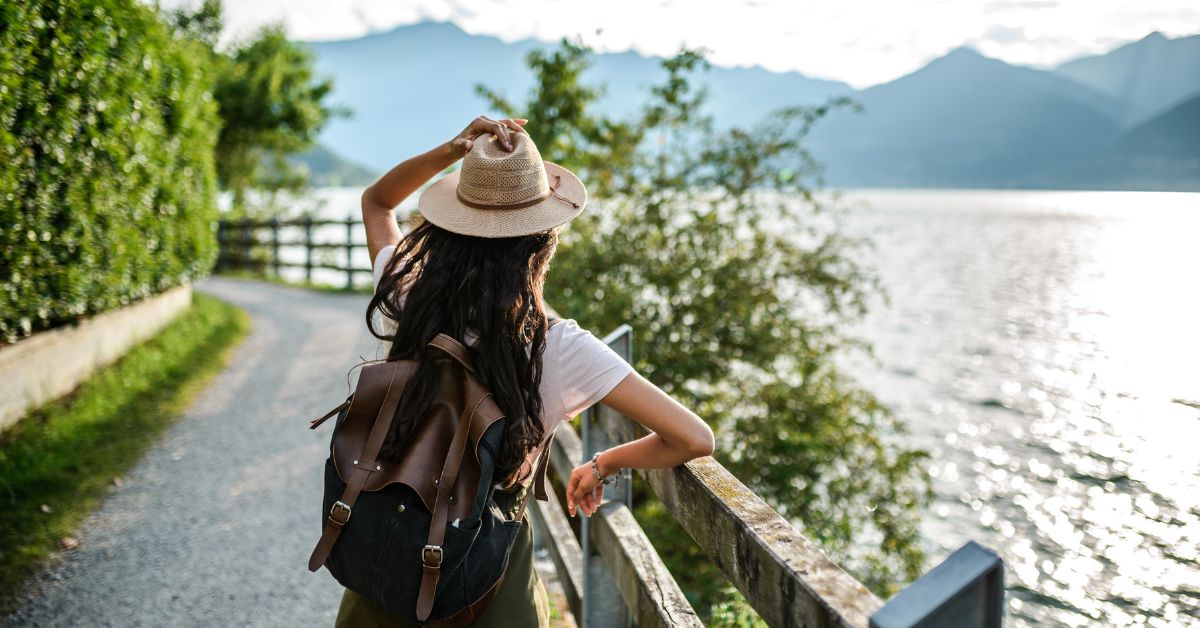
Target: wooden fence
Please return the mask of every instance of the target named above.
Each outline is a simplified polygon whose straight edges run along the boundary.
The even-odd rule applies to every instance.
[[[311,284],[314,279],[314,270],[334,271],[344,275],[344,287],[354,288],[356,276],[372,272],[369,266],[355,266],[354,261],[354,250],[366,248],[361,220],[350,218],[340,220],[306,218],[285,220],[279,219],[259,220],[247,219],[218,221],[218,238],[220,249],[217,265],[219,270],[238,270],[283,276],[283,269],[302,268],[304,280]],[[288,261],[282,253],[289,249],[302,249],[302,261]],[[330,263],[321,258],[332,252],[342,259],[340,263]]]
[[[948,626],[999,628],[1003,610],[1003,565],[993,552],[970,542],[885,605],[712,457],[705,457],[671,469],[637,471],[656,497],[769,626],[888,628]],[[559,490],[531,510],[538,545],[549,551],[577,625],[589,628],[640,626],[703,626],[697,614],[632,514],[630,474],[626,469],[624,481],[605,488],[605,502],[592,517],[580,518],[576,527],[566,515]],[[304,268],[305,279],[312,282],[314,268],[345,272],[346,286],[353,287],[355,274],[371,272],[369,267],[354,267],[354,250],[366,247],[354,237],[362,232],[360,220],[222,221],[219,231],[221,267],[279,274],[283,268]],[[550,472],[564,487],[573,468],[591,457],[592,453],[646,434],[639,424],[601,404],[584,412],[579,433],[569,424],[559,424],[551,455]],[[604,340],[628,361],[632,355],[632,330],[625,324]],[[344,251],[345,264],[330,264],[314,259],[314,251]],[[303,262],[284,262],[280,250],[290,247],[303,248]],[[302,239],[280,239],[282,231],[300,231]],[[344,239],[330,240],[331,228],[345,235]]]

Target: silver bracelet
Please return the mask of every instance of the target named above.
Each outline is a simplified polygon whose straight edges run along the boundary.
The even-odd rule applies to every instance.
[[[616,484],[620,475],[617,474],[607,477],[602,476],[599,470],[598,463],[598,458],[600,451],[593,454],[591,461],[591,467],[593,475],[597,482],[603,485],[612,484]]]

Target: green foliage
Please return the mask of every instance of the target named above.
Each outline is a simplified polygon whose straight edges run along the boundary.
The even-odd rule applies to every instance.
[[[330,107],[323,102],[333,88],[333,81],[315,76],[313,54],[301,45],[288,40],[282,25],[266,26],[251,39],[226,52],[219,52],[214,48],[222,24],[220,0],[207,0],[195,11],[178,10],[169,16],[179,32],[205,45],[217,74],[214,96],[218,104],[222,123],[217,149],[217,168],[221,186],[233,193],[234,212],[247,211],[247,191],[253,188],[272,190],[295,190],[308,184],[305,171],[295,168],[287,156],[312,148],[319,133],[331,116],[344,115],[342,110]]]
[[[653,88],[639,118],[616,123],[588,110],[598,91],[578,83],[587,62],[587,48],[566,41],[556,53],[532,52],[528,61],[538,80],[526,105],[518,108],[480,87],[505,114],[530,118],[527,128],[547,158],[578,169],[594,194],[591,208],[564,230],[546,293],[546,300],[591,328],[605,330],[627,322],[635,329],[636,365],[643,374],[709,421],[718,437],[718,459],[875,591],[886,594],[896,583],[919,575],[923,561],[918,542],[919,516],[931,493],[919,462],[925,454],[896,444],[902,426],[878,401],[837,369],[836,356],[866,347],[840,331],[866,312],[867,297],[879,288],[875,278],[856,262],[856,252],[867,243],[846,236],[836,199],[814,194],[821,184],[820,167],[802,144],[812,125],[833,108],[855,105],[842,98],[818,106],[785,108],[753,126],[716,130],[704,108],[705,93],[694,88],[694,73],[708,67],[702,51],[685,50],[663,62],[664,81]],[[660,509],[644,506],[637,515],[681,582],[704,605],[737,615],[726,594],[715,589],[699,555],[682,532],[672,533]]]
[[[635,126],[630,123],[594,117],[588,114],[587,107],[603,95],[603,91],[580,84],[581,73],[587,68],[589,49],[564,39],[561,48],[549,51],[535,49],[529,53],[527,61],[535,76],[536,85],[524,110],[539,113],[542,117],[527,129],[544,159],[571,168],[587,180],[590,194],[603,196],[619,190],[625,182],[616,177],[628,173],[637,145],[641,138]],[[481,84],[474,89],[493,106],[510,117],[517,117],[518,109],[499,93]]]
[[[142,298],[207,272],[217,252],[212,226],[216,213],[216,182],[213,154],[219,128],[204,52],[194,41],[177,38],[151,9],[134,0],[49,0],[0,3],[0,163],[0,342],[11,342],[36,330]]]
[[[39,560],[57,549],[60,539],[73,534],[84,518],[102,501],[113,481],[138,461],[164,428],[182,413],[195,392],[224,366],[224,356],[249,327],[248,317],[235,307],[203,295],[196,295],[194,305],[156,336],[131,350],[117,363],[98,372],[69,397],[35,410],[0,437],[0,615],[6,611]]]

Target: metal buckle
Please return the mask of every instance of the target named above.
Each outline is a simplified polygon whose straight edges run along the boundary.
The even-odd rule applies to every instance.
[[[443,558],[442,546],[430,545],[426,544],[422,551],[422,561],[425,567],[434,568],[440,568]],[[431,565],[426,555],[430,552],[433,552],[436,556],[436,563]]]
[[[329,517],[330,521],[340,526],[344,526],[349,520],[352,513],[351,507],[338,499],[331,507]],[[336,518],[334,512],[340,510],[345,511],[345,519],[340,521]]]

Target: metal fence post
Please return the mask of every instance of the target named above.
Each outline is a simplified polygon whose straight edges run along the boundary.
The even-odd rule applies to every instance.
[[[1004,567],[1002,559],[993,551],[973,541],[969,541],[941,563],[899,592],[869,619],[869,628],[1001,628],[1005,611]]]
[[[580,521],[581,551],[584,563],[582,604],[583,628],[606,628],[620,626],[632,627],[632,617],[602,559],[599,555],[593,555],[590,539],[590,519],[584,516]],[[581,433],[583,462],[589,461],[594,453],[615,445],[602,427],[597,415],[610,410],[601,406],[595,406],[585,411],[582,417]],[[603,340],[629,363],[632,355],[632,329],[627,325],[622,325]],[[624,502],[632,508],[631,474],[624,469],[619,484],[605,487],[604,496],[607,500]]]

